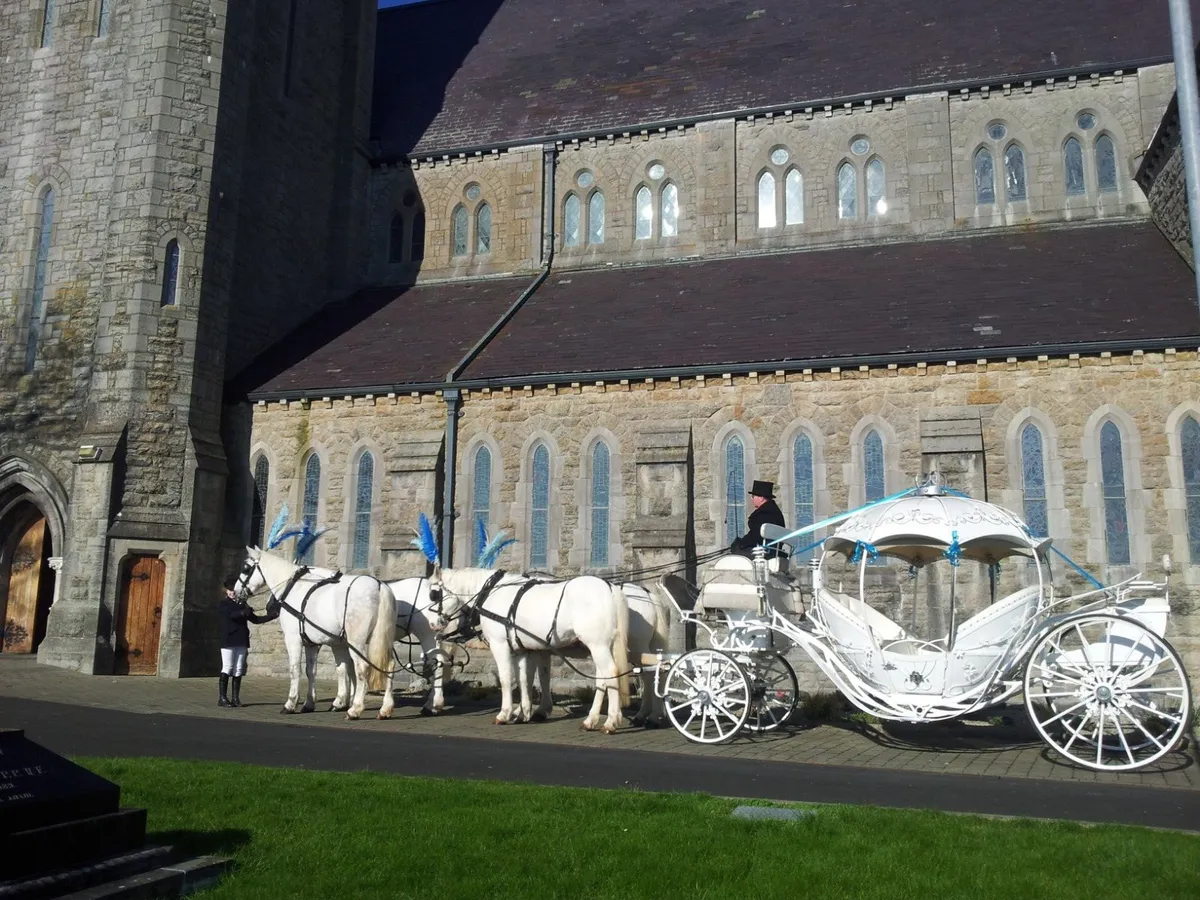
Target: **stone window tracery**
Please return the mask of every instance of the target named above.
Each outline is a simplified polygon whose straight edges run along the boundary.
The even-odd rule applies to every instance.
[[[492,453],[486,445],[481,445],[476,449],[473,467],[471,515],[473,534],[478,534],[480,525],[487,529],[490,524],[490,509],[492,474]]]
[[[886,485],[885,462],[882,436],[873,427],[863,438],[863,454],[865,501],[869,503],[882,499],[886,496]]]
[[[591,194],[588,204],[588,221],[587,236],[588,244],[600,244],[604,243],[606,207],[603,192],[597,189]]]
[[[1064,144],[1063,152],[1064,158],[1065,188],[1067,196],[1082,195],[1086,193],[1083,153],[1081,143],[1074,137],[1069,137]]]
[[[995,203],[995,177],[993,156],[989,148],[981,147],[975,153],[973,163],[976,205],[989,205]]]
[[[370,451],[364,451],[359,460],[355,485],[355,496],[351,568],[364,569],[369,565],[370,553],[371,519],[374,481],[374,460]]]
[[[837,177],[838,218],[844,220],[857,218],[857,173],[853,165],[847,161],[838,166]]]
[[[1095,148],[1095,155],[1097,178],[1097,186],[1100,193],[1112,193],[1118,191],[1118,177],[1116,159],[1116,150],[1112,138],[1106,134],[1102,134],[1096,139]]]
[[[770,229],[778,227],[781,223],[786,226],[804,223],[804,204],[803,177],[795,165],[788,165],[792,157],[785,147],[779,146],[771,151],[768,158],[771,167],[760,173],[757,183],[757,228]],[[781,183],[783,187],[782,194],[779,189]]]
[[[1020,146],[1014,142],[1009,144],[1004,153],[1006,197],[1009,202],[1023,201],[1027,199],[1026,177],[1024,153]]]
[[[591,457],[590,566],[603,568],[609,565],[610,516],[611,498],[610,493],[611,455],[608,446],[602,441],[597,441],[593,448]]]
[[[1130,543],[1128,529],[1128,514],[1122,441],[1120,430],[1111,419],[1102,426],[1100,434],[1101,480],[1105,527],[1106,561],[1111,565],[1127,565],[1130,561]]]
[[[467,256],[468,242],[469,217],[465,207],[461,204],[456,206],[452,215],[452,252],[455,257]]]
[[[321,485],[321,461],[319,456],[316,452],[312,452],[306,461],[303,487],[302,512],[303,521],[310,529],[315,530],[318,526],[319,505]],[[299,562],[307,565],[312,565],[315,557],[315,544],[310,546]]]
[[[1049,536],[1048,527],[1045,456],[1043,435],[1036,425],[1029,423],[1021,431],[1021,463],[1024,519],[1031,533],[1039,538]]]
[[[811,525],[815,522],[815,479],[813,445],[811,437],[802,431],[794,440],[792,453],[794,502],[792,528],[797,529]],[[803,543],[812,543],[811,539]]]
[[[531,500],[530,561],[531,567],[546,567],[548,562],[549,524],[549,498],[550,460],[549,451],[545,444],[538,442],[533,451],[531,461],[532,476],[531,485]]]
[[[262,548],[265,537],[265,525],[267,513],[270,464],[265,454],[259,454],[255,462],[253,470],[253,486],[251,519],[250,542],[253,546]]]
[[[745,446],[741,437],[735,433],[727,438],[723,449],[726,511],[725,520],[725,541],[727,545],[742,536],[746,520],[746,491]]]
[[[476,255],[485,255],[490,253],[492,230],[492,214],[490,205],[484,201],[479,207],[476,214]]]

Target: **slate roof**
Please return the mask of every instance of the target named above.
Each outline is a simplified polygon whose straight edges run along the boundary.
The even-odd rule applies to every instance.
[[[1152,224],[1080,227],[942,240],[585,271],[555,270],[462,374],[463,381],[545,380],[629,370],[663,373],[693,366],[766,367],[789,361],[838,364],[927,353],[966,361],[1054,344],[1058,348],[1130,342],[1197,344],[1200,328],[1192,272]],[[441,379],[533,279],[529,278],[422,286],[360,295],[312,321],[284,344],[293,349],[243,386],[253,396],[290,392],[329,393],[367,387],[425,385]]]
[[[1167,3],[1140,0],[1013,0],[993,6],[962,0],[687,0],[446,0],[382,10],[378,16],[372,137],[380,141],[382,157],[507,143],[788,104],[800,105],[865,95],[884,96],[965,83],[995,83],[1024,76],[1123,67],[1166,61],[1172,55]],[[1194,17],[1200,10],[1200,0],[1192,0]]]

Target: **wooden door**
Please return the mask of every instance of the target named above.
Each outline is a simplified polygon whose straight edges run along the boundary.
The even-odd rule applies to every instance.
[[[31,653],[36,649],[39,588],[41,584],[44,563],[43,550],[46,540],[47,521],[40,516],[19,538],[11,561],[7,602],[4,618],[3,641],[2,651],[10,653]]]
[[[116,639],[115,674],[156,675],[164,585],[165,563],[155,556],[135,555],[124,562],[122,571]]]

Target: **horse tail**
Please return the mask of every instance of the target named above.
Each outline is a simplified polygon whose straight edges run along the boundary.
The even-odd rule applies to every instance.
[[[610,585],[613,598],[616,624],[612,648],[612,653],[618,675],[618,687],[620,703],[623,708],[630,701],[630,669],[628,645],[629,607],[621,585]]]
[[[368,689],[374,691],[385,690],[390,680],[392,665],[393,644],[396,632],[396,602],[394,594],[387,583],[379,581],[379,588],[377,613],[373,629],[370,635],[368,649],[368,658],[372,666],[368,679]]]
[[[647,594],[654,609],[654,633],[652,639],[653,643],[650,650],[654,652],[668,653],[670,644],[670,612],[668,604],[653,591],[647,590]]]

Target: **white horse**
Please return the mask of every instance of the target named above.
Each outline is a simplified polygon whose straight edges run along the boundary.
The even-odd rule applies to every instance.
[[[432,665],[431,688],[421,711],[421,715],[438,715],[444,708],[444,685],[445,675],[450,665],[450,659],[442,649],[438,636],[446,628],[446,620],[435,607],[429,592],[429,579],[425,577],[411,577],[387,582],[396,599],[397,639],[405,635],[416,638],[422,649],[422,661]]]
[[[339,694],[333,708],[345,709],[346,693],[354,693],[347,712],[347,719],[358,719],[362,713],[370,680],[385,691],[378,719],[390,718],[394,706],[392,648],[396,625],[396,601],[389,586],[371,577],[341,575],[337,580],[322,584],[340,574],[326,569],[304,569],[272,553],[250,547],[238,583],[238,591],[250,595],[265,588],[282,603],[280,625],[289,659],[291,677],[289,695],[282,712],[296,712],[302,666],[307,673],[308,691],[302,712],[311,712],[315,706],[315,669],[320,646],[330,645],[339,671]]]
[[[532,720],[532,698],[528,690],[529,652],[566,649],[579,642],[587,648],[595,666],[596,689],[591,710],[580,727],[594,731],[599,721],[603,700],[608,697],[608,715],[602,730],[610,734],[625,723],[620,709],[628,697],[628,643],[629,609],[622,591],[591,575],[553,582],[537,582],[522,576],[506,575],[481,598],[481,592],[496,570],[470,568],[454,570],[436,567],[429,587],[435,603],[441,598],[441,612],[448,618],[477,610],[480,617],[480,628],[496,663],[502,691],[502,706],[495,723]],[[518,716],[514,716],[512,697],[513,659],[521,666],[521,704]]]

